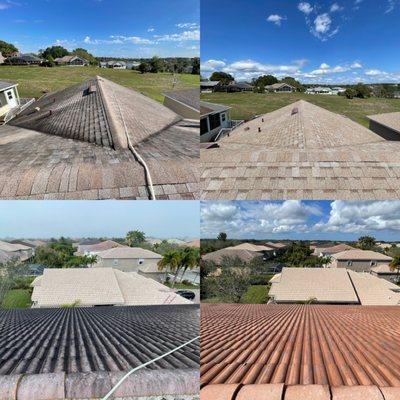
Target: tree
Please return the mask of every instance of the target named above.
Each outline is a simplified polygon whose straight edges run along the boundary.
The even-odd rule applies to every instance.
[[[361,83],[358,83],[354,88],[356,94],[355,96],[359,98],[366,98],[370,97],[371,93],[371,91],[369,87]]]
[[[345,95],[347,99],[353,99],[356,95],[357,94],[354,89],[350,88],[347,88],[345,92],[344,91],[344,95]]]
[[[144,242],[146,238],[144,232],[137,230],[133,230],[135,231],[129,231],[126,236],[126,242],[129,247],[134,247]]]
[[[165,280],[167,280],[168,270],[169,268],[169,271],[177,274],[179,270],[181,262],[181,258],[180,254],[178,250],[172,250],[164,254],[163,258],[157,263],[159,271],[164,271],[165,269]]]
[[[163,70],[163,60],[156,56],[154,56],[150,61],[149,63],[150,67],[150,71],[151,73],[155,73],[162,72]]]
[[[139,66],[138,65],[138,70],[143,74],[147,72],[150,72],[150,67],[149,63],[145,62],[141,62]]]
[[[271,75],[263,75],[259,77],[254,79],[253,80],[253,85],[258,87],[261,86],[265,86],[263,87],[270,85],[277,83],[278,83],[278,79],[275,76]]]
[[[303,85],[298,81],[294,78],[289,76],[282,79],[281,82],[286,83],[296,88],[297,91],[303,92],[305,89]]]
[[[85,59],[86,60],[92,65],[98,65],[98,62],[96,58],[90,53],[85,49],[81,48],[78,48],[74,50],[71,53]]]
[[[376,243],[376,241],[374,237],[370,236],[361,236],[358,240],[358,245],[361,249],[366,250],[370,250],[374,248]]]
[[[20,278],[28,275],[28,267],[24,264],[20,262],[18,258],[14,258],[4,263],[0,264],[0,305],[2,304],[7,293]]]
[[[67,55],[69,55],[69,51],[63,47],[61,46],[50,46],[52,47],[47,47],[41,54],[42,57],[46,59],[48,59],[48,56],[51,55],[54,59],[66,56]]]
[[[0,51],[5,58],[10,57],[13,53],[18,52],[18,50],[13,44],[0,40]]]
[[[233,76],[229,74],[224,72],[216,71],[215,73],[214,71],[210,78],[210,81],[218,81],[222,83],[223,84],[229,84],[229,83],[234,81],[234,77]]]
[[[199,75],[200,73],[200,58],[198,57],[194,57],[192,60],[192,74],[195,75]]]
[[[221,241],[226,241],[227,239],[227,234],[224,232],[220,232],[217,238],[217,239]]]
[[[400,256],[397,256],[393,258],[389,265],[391,271],[397,271],[396,284],[399,284],[400,282]]]
[[[181,260],[183,272],[182,273],[182,278],[184,277],[185,273],[188,269],[191,270],[198,266],[200,261],[200,249],[198,248],[190,247],[186,247],[182,252],[182,258]],[[175,284],[175,280],[174,279],[173,284],[174,285]]]

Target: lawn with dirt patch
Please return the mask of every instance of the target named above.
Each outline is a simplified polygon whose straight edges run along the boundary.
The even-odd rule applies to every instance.
[[[274,93],[266,93],[262,94],[250,92],[244,92],[242,93],[210,93],[201,95],[201,99],[207,101],[227,105],[232,107],[231,114],[232,119],[248,120],[257,115],[268,113],[295,102],[302,99],[333,112],[344,115],[361,124],[368,127],[368,121],[366,117],[368,115],[400,111],[400,99],[387,99],[379,98],[357,99],[348,99],[343,96],[317,95],[308,95],[304,93],[286,93],[282,94]]]
[[[8,291],[6,295],[1,306],[5,309],[26,308],[30,308],[31,304],[31,290],[27,289],[13,289]]]
[[[173,75],[170,73],[160,73],[154,74],[150,73],[142,74],[140,72],[131,70],[117,70],[101,68],[91,66],[87,67],[55,67],[51,68],[22,66],[2,66],[0,69],[0,81],[6,81],[19,84],[18,88],[20,97],[40,97],[45,92],[53,92],[81,82],[98,75],[110,80],[123,86],[134,89],[162,103],[164,91],[173,89]],[[176,83],[175,89],[181,89],[199,87],[199,76],[188,74],[175,74]]]

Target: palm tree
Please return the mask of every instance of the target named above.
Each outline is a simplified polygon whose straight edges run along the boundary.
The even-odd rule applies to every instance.
[[[391,271],[397,271],[396,283],[399,284],[400,280],[400,256],[398,255],[399,256],[395,256],[389,265]]]
[[[136,230],[132,231],[129,231],[126,236],[126,243],[127,243],[129,247],[133,247],[145,241],[146,238],[144,232]]]
[[[165,280],[167,280],[168,270],[169,268],[169,271],[177,273],[177,271],[179,271],[181,263],[181,256],[180,252],[175,250],[170,250],[172,251],[169,251],[164,254],[162,259],[157,263],[159,271],[161,271],[165,270]]]
[[[370,236],[363,236],[358,239],[358,243],[361,249],[365,250],[369,250],[373,248],[375,245],[376,241],[374,237]]]
[[[200,248],[186,247],[182,252],[183,255],[182,260],[183,267],[182,279],[187,269],[191,270],[198,266],[200,261]],[[176,278],[176,276],[173,283],[174,286]]]

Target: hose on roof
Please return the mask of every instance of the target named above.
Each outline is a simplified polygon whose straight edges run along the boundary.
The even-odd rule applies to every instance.
[[[108,400],[110,397],[125,380],[132,374],[140,369],[141,369],[159,360],[164,358],[169,355],[184,347],[197,340],[201,337],[199,336],[196,337],[173,349],[168,352],[149,361],[139,366],[134,368],[121,378],[119,382],[101,399],[104,400]]]
[[[153,183],[149,168],[144,160],[134,147],[131,142],[125,120],[123,116],[119,101],[117,99],[113,89],[113,96],[118,106],[121,118],[123,122],[125,133],[127,139],[129,151],[130,150],[138,160],[140,164],[144,167],[147,183],[148,188],[150,193],[150,200],[156,200]]]

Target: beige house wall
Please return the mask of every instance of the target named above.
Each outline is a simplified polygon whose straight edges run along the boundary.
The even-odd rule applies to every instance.
[[[10,108],[7,101],[5,96],[5,92],[0,92],[0,117],[5,115],[10,109]]]
[[[99,260],[95,267],[105,267],[114,268],[124,272],[138,272],[139,267],[144,270],[157,271],[158,268],[157,263],[160,259],[103,259],[99,258]],[[139,261],[143,261],[140,265]]]
[[[336,264],[338,268],[346,268],[353,271],[357,272],[361,272],[366,271],[364,272],[370,271],[372,267],[376,266],[379,262],[372,260],[337,260]],[[352,265],[348,265],[348,261],[352,261]],[[375,263],[374,265],[371,265],[371,261]]]
[[[183,104],[173,100],[165,96],[164,101],[164,105],[179,115],[187,119],[192,119],[199,120],[200,116],[199,112],[192,109],[188,107]]]

